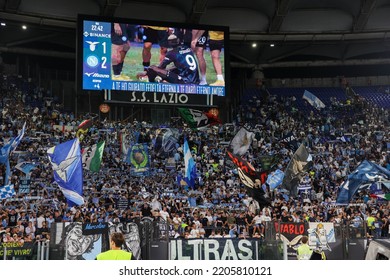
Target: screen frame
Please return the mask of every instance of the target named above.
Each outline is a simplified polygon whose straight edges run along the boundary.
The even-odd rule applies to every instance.
[[[82,94],[92,92],[102,93],[105,90],[93,90],[83,89],[83,41],[84,43],[83,34],[83,27],[84,21],[91,21],[114,22],[126,23],[136,25],[150,25],[168,27],[195,29],[200,29],[220,31],[224,31],[224,64],[225,94],[224,96],[213,96],[217,99],[225,99],[230,97],[231,82],[230,55],[230,32],[228,26],[222,26],[198,24],[174,22],[139,19],[130,18],[112,17],[78,14],[77,20],[76,37],[76,92]],[[114,92],[121,92],[124,94],[130,94],[132,91],[111,90]],[[190,93],[184,93],[188,95],[193,95]],[[141,57],[140,62],[141,64]]]

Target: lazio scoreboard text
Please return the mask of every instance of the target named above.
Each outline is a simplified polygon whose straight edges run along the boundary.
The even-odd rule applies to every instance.
[[[83,20],[82,25],[82,90],[107,90],[137,92],[169,93],[184,94],[195,94],[221,96],[225,96],[225,86],[213,86],[194,84],[178,84],[162,82],[152,82],[139,80],[134,74],[127,80],[114,79],[114,75],[112,69],[112,35],[113,23],[104,21]],[[138,40],[133,38],[131,40],[123,36],[122,40],[125,41],[129,40],[131,48],[127,51],[124,69],[129,69],[126,71],[142,71],[142,53],[143,43],[142,38]],[[159,44],[152,45],[156,52],[159,51]]]

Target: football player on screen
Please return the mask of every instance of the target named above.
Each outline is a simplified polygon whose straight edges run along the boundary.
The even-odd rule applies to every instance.
[[[192,36],[191,47],[192,49],[195,53],[198,60],[200,73],[200,81],[199,85],[207,85],[206,74],[206,62],[204,56],[204,52],[208,38],[208,32],[204,30],[200,30],[194,29],[192,31]]]
[[[144,70],[145,72],[150,65],[151,57],[152,57],[151,50],[153,44],[160,44],[160,54],[159,61],[161,62],[164,58],[167,52],[168,45],[167,44],[167,40],[169,33],[169,28],[167,27],[151,26],[147,25],[143,25],[143,38],[144,44],[142,53],[142,57]]]
[[[214,83],[210,84],[210,86],[225,86],[225,83],[222,70],[222,66],[220,58],[221,51],[224,46],[224,33],[221,31],[209,31],[209,44],[212,62],[216,73],[217,79]]]
[[[131,27],[127,24],[117,23],[113,23],[111,31],[111,62],[113,73],[112,80],[125,81],[131,81],[130,77],[122,74],[123,66],[125,58],[127,53],[130,49],[130,40],[129,36],[131,33]]]
[[[192,37],[191,46],[197,56],[199,62],[201,78],[200,85],[204,85],[207,84],[206,79],[206,63],[204,57],[204,51],[206,47],[207,39],[208,41],[212,63],[215,71],[217,80],[209,86],[225,86],[224,76],[223,78],[222,64],[220,58],[221,51],[224,46],[224,31],[214,31],[196,30],[192,30]]]
[[[180,43],[180,39],[178,34],[172,33],[168,38],[168,43],[170,50],[166,53],[165,57],[158,66],[153,65],[148,68],[146,72],[149,82],[163,81],[164,82],[179,84],[199,84],[199,69],[198,63],[192,50],[189,46]],[[173,66],[169,65],[173,64]]]

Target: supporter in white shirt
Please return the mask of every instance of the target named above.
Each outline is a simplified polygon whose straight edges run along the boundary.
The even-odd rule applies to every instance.
[[[160,216],[161,216],[166,222],[169,216],[169,213],[167,212],[167,208],[164,206],[162,210],[159,211]]]
[[[195,224],[197,229],[198,229],[201,224],[197,216],[195,216],[194,219],[193,223]]]
[[[42,228],[42,224],[45,220],[43,213],[40,213],[38,219],[37,217],[36,225],[37,223],[37,228]]]
[[[283,210],[288,211],[289,210],[286,203],[284,202],[282,207],[281,208],[282,212]],[[263,212],[264,212],[264,211],[263,210]]]
[[[177,213],[173,219],[173,223],[175,230],[178,230],[181,225],[182,221],[178,214]]]
[[[303,207],[303,211],[307,213],[311,208],[312,207],[308,204],[310,203],[305,203],[305,205]]]
[[[296,214],[298,213],[294,212],[292,214],[293,222],[297,223],[301,222],[300,217]]]
[[[160,211],[162,209],[161,204],[157,199],[158,198],[154,198],[151,203],[151,207],[153,211],[154,210]]]
[[[229,178],[226,182],[226,186],[229,188],[232,188],[233,187],[233,183],[234,183],[232,179],[231,178],[230,176]]]
[[[204,227],[203,229],[203,225],[201,224],[200,224],[198,229],[199,235],[200,238],[204,238],[206,233]]]
[[[262,233],[262,220],[260,215],[258,214],[253,218],[252,222],[253,226],[253,231],[252,235],[254,235],[257,231],[259,234]]]
[[[208,225],[212,225],[214,221],[213,218],[213,217],[209,211],[207,211],[206,216],[206,217],[208,221]]]
[[[262,214],[264,215],[267,211],[271,216],[272,211],[273,210],[269,207],[264,207],[262,210]]]
[[[199,230],[198,229],[196,225],[197,224],[193,224],[191,229],[189,238],[199,238],[200,236]]]
[[[26,226],[25,231],[26,235],[30,234],[34,237],[32,238],[35,238],[35,233],[36,229],[32,222],[29,222],[27,228]]]
[[[270,217],[270,213],[267,209],[263,215],[262,214],[260,218],[262,223],[269,222],[272,220],[271,215]]]
[[[217,230],[213,237],[214,238],[222,238],[223,236],[221,234],[220,230]]]

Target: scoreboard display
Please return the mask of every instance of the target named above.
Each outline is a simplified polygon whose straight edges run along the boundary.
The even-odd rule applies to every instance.
[[[182,24],[140,21],[121,19],[110,19],[86,16],[79,16],[78,27],[78,56],[79,78],[82,90],[108,90],[124,92],[131,92],[133,96],[137,96],[136,101],[143,101],[148,102],[148,96],[155,99],[161,94],[171,93],[176,95],[183,100],[188,99],[182,95],[212,95],[218,97],[225,97],[228,83],[227,38],[229,37],[228,28],[211,26],[188,26]]]
[[[83,89],[92,90],[110,89],[112,83],[111,78],[111,24],[107,22],[85,21],[83,23],[84,27],[83,38],[84,36],[83,45]]]

